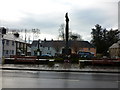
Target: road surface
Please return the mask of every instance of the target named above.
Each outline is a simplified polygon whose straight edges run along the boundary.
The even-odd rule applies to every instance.
[[[11,70],[3,70],[2,73],[2,88],[118,88],[118,83],[120,82],[118,78],[118,74],[114,73],[88,73],[72,72],[53,72],[37,71],[27,71]]]

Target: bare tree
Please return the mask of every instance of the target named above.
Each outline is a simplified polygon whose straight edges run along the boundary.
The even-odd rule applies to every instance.
[[[84,39],[82,39],[80,34],[75,33],[71,33],[70,35],[70,39],[73,40],[78,40],[82,41]]]
[[[39,29],[32,29],[33,37],[33,41],[36,37],[37,39],[39,37],[40,31]],[[35,38],[34,38],[34,37],[35,37]]]
[[[82,38],[80,34],[76,33],[69,32],[69,39],[72,40],[82,40]],[[61,24],[59,30],[59,38],[63,40],[65,40],[65,33],[64,28],[65,30],[65,24]]]
[[[65,26],[64,24],[61,24],[59,30],[59,37],[63,40],[65,40],[65,34],[64,30]]]

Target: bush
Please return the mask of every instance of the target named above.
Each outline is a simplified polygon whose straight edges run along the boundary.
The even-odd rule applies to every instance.
[[[96,58],[102,58],[104,56],[102,54],[98,54],[97,53]]]
[[[55,62],[59,62],[60,63],[64,62],[64,59],[62,58],[55,58]]]
[[[71,58],[71,63],[79,63],[79,58]]]

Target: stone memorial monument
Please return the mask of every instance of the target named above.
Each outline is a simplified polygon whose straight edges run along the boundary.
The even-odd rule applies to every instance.
[[[63,50],[62,49],[62,54],[66,55],[70,55],[71,54],[71,50],[69,46],[69,22],[68,13],[66,13],[65,16],[66,20],[64,21],[66,21],[65,34],[65,46]]]

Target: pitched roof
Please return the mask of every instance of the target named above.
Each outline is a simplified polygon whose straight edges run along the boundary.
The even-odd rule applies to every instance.
[[[84,47],[89,48],[95,48],[95,46],[91,44],[87,41],[79,41],[77,42],[79,46],[83,48],[83,47],[86,48]],[[73,43],[74,45],[74,42]]]
[[[54,47],[56,45],[60,45],[58,46],[64,47],[65,45],[65,41],[55,40],[57,41],[41,41],[41,43],[40,44],[45,47]],[[87,41],[78,41],[76,42],[79,47],[84,48],[95,48],[95,46],[94,46]],[[70,47],[74,46],[75,42],[70,40],[68,43]],[[33,40],[32,45],[36,46],[38,43],[38,41],[34,41]]]
[[[120,47],[119,44],[120,46],[120,41],[118,41],[118,42],[113,44],[110,48],[119,48]]]
[[[24,40],[18,37],[18,38],[13,35],[15,34],[9,33],[5,34],[3,37],[4,39],[13,41],[24,42]]]
[[[34,40],[31,45],[33,46],[37,46],[38,42],[37,40]]]

